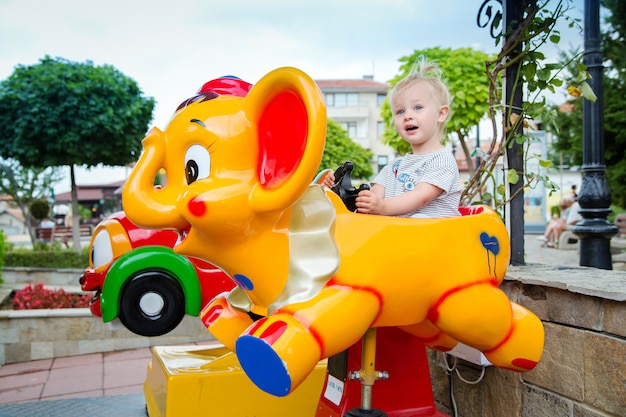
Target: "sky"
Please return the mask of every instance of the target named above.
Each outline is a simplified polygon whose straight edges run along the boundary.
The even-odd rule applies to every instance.
[[[18,65],[33,65],[46,55],[78,62],[92,61],[96,65],[110,64],[137,82],[144,95],[156,98],[156,105],[152,125],[164,129],[171,115],[180,102],[194,94],[206,81],[226,75],[235,75],[253,84],[271,70],[284,66],[298,67],[314,79],[359,79],[366,75],[373,75],[376,81],[387,82],[398,73],[399,58],[412,54],[416,50],[433,47],[456,48],[470,47],[488,53],[497,53],[497,48],[487,29],[477,27],[476,18],[482,0],[318,0],[305,2],[281,0],[111,0],[101,1],[77,0],[0,0],[0,80],[6,79]],[[84,185],[124,180],[127,170],[96,169],[77,171],[77,184]],[[582,48],[582,36],[576,30],[562,27],[560,49],[569,50],[571,45]],[[571,15],[582,18],[582,0],[573,0]],[[56,193],[70,191],[69,178],[55,186]],[[551,48],[545,52],[555,54],[557,49]]]

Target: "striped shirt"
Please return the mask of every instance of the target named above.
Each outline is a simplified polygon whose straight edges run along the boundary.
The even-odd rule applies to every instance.
[[[414,189],[418,183],[423,182],[431,184],[443,190],[435,199],[425,206],[412,212],[397,217],[427,217],[434,218],[460,216],[458,211],[462,189],[457,163],[450,152],[446,149],[432,153],[418,155],[408,154],[395,160],[383,168],[371,183],[382,185],[385,190],[384,199],[392,198]]]

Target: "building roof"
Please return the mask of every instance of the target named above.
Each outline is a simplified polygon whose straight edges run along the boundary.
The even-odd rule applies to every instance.
[[[316,83],[322,91],[331,91],[354,92],[370,91],[377,92],[386,93],[390,87],[389,84],[378,82],[368,78],[362,79],[339,79],[315,80]]]
[[[103,199],[105,195],[104,191],[109,190],[109,195],[112,195],[114,191],[124,184],[125,180],[112,183],[92,185],[77,185],[77,197],[78,201],[94,201]],[[55,204],[62,204],[71,202],[71,191],[58,194],[55,197]]]
[[[16,208],[12,208],[7,204],[7,200],[11,200],[13,199],[9,196],[3,196],[2,201],[3,200],[0,204],[0,214],[5,213],[15,218],[19,221],[23,223],[25,222],[25,219],[21,210]],[[4,197],[8,197],[8,199],[6,198]]]

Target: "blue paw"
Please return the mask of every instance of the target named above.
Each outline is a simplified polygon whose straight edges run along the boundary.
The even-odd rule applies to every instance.
[[[239,361],[244,371],[254,384],[264,391],[276,396],[286,396],[291,391],[291,380],[287,370],[282,360],[267,342],[256,337],[247,335],[241,337],[237,340],[235,349]]]
[[[486,232],[482,232],[480,236],[481,243],[485,249],[491,252],[495,255],[498,255],[499,251],[499,243],[497,237],[493,236],[489,236]]]

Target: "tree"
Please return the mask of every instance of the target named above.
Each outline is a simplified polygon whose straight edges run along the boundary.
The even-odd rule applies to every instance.
[[[24,217],[30,237],[34,247],[36,241],[36,237],[32,228],[31,213],[29,208],[33,201],[40,199],[45,199],[54,184],[62,178],[59,168],[25,168],[19,164],[16,160],[8,159],[6,160],[0,160],[0,194],[7,195],[11,197],[14,203],[18,206]]]
[[[320,170],[329,168],[334,170],[348,160],[354,163],[354,170],[352,176],[355,179],[359,178],[364,179],[371,177],[373,174],[373,169],[370,162],[373,155],[371,151],[365,149],[351,140],[345,130],[338,124],[329,118],[327,121],[327,132],[325,149],[320,166]]]
[[[33,218],[40,221],[50,216],[50,205],[45,199],[41,198],[35,200],[31,202],[30,207],[30,212]]]
[[[399,73],[391,82],[393,86],[408,74],[421,55],[428,60],[437,63],[442,70],[452,97],[451,110],[451,118],[447,126],[447,133],[454,133],[464,152],[470,171],[474,172],[474,168],[470,150],[467,141],[471,129],[475,128],[487,113],[489,108],[489,89],[488,80],[485,70],[485,62],[494,58],[489,55],[469,48],[454,49],[435,47],[422,50],[415,50],[412,54],[399,59],[400,64]],[[391,146],[400,154],[407,153],[410,149],[409,145],[399,137],[394,125],[390,105],[387,101],[383,106],[382,117],[386,125],[384,134],[385,142]]]
[[[136,82],[109,65],[95,66],[91,61],[76,63],[60,58],[45,56],[39,63],[31,66],[18,65],[9,77],[0,83],[0,157],[17,159],[23,166],[38,168],[68,165],[70,170],[73,213],[78,213],[74,165],[96,166],[101,163],[105,165],[123,165],[136,161],[141,151],[141,139],[145,136],[155,103],[153,98],[143,96]],[[74,250],[80,250],[78,216],[73,216]]]
[[[604,143],[606,175],[614,204],[626,209],[626,115],[623,110],[626,106],[626,98],[623,93],[626,88],[626,8],[620,0],[604,0],[602,3],[608,10],[602,30],[602,49],[606,59],[603,80],[604,128]],[[575,82],[579,78],[580,68],[574,65],[568,65],[570,91],[574,96],[566,104],[554,109],[556,116],[553,124],[547,125],[556,138],[552,148],[557,152],[552,158],[556,162],[563,154],[566,163],[573,165],[581,165],[583,153],[582,144],[582,105]],[[569,62],[578,54],[576,50],[562,55],[562,61]]]

